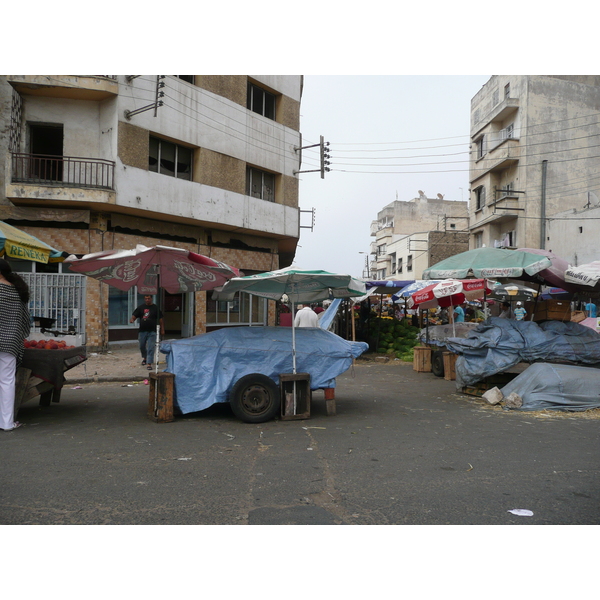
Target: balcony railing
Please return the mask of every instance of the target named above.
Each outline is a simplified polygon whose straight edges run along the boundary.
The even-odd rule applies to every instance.
[[[12,169],[11,182],[38,185],[45,185],[109,189],[114,190],[114,174],[115,162],[101,159],[95,159],[35,154],[12,153]]]

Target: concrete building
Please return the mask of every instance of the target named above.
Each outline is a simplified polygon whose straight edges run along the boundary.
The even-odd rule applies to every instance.
[[[468,203],[461,201],[446,201],[440,193],[436,198],[428,198],[425,193],[419,190],[419,196],[407,201],[396,200],[383,208],[371,224],[371,236],[377,238],[371,244],[371,259],[370,277],[377,280],[390,279],[420,279],[424,269],[450,256],[468,249]]]
[[[76,254],[159,244],[189,249],[232,265],[248,275],[290,265],[299,237],[298,179],[294,172],[300,168],[296,147],[300,146],[299,119],[303,80],[301,76],[49,76],[13,75],[0,77],[0,218],[34,235],[61,250]],[[58,327],[74,326],[90,348],[106,346],[107,341],[136,338],[137,326],[128,323],[133,308],[142,301],[136,291],[124,292],[67,271],[66,265],[49,266],[22,262],[12,267],[26,274],[37,294],[35,309],[58,317]],[[205,291],[163,298],[167,333],[185,337],[230,324],[274,324],[273,306],[244,294],[234,303],[213,302]],[[72,298],[47,297],[48,289],[72,289]]]
[[[567,260],[581,263],[600,258],[595,248],[600,234],[600,221],[595,218],[600,190],[598,141],[600,137],[600,76],[532,76],[498,75],[491,78],[473,98],[471,103],[470,218],[471,247],[538,248],[551,250]]]

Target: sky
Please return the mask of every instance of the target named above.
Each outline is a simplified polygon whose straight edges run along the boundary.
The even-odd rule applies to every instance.
[[[303,227],[311,225],[312,217],[309,212],[301,213],[301,233],[294,265],[308,269],[316,268],[361,277],[365,266],[365,258],[375,237],[370,236],[371,223],[383,207],[396,200],[407,201],[419,196],[420,189],[431,199],[442,193],[445,200],[469,200],[468,166],[470,101],[491,75],[305,75],[300,111],[300,125],[304,146],[318,144],[321,136],[330,143],[331,169],[322,180],[319,172],[301,173],[299,204],[302,211],[316,210],[314,230]],[[319,169],[319,148],[304,149],[302,170]]]

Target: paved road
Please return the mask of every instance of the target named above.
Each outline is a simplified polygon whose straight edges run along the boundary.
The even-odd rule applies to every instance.
[[[227,405],[219,405],[201,413],[180,417],[174,423],[158,424],[146,418],[149,388],[141,383],[126,388],[122,382],[89,384],[78,390],[64,387],[61,402],[45,409],[33,401],[24,405],[18,417],[27,426],[12,432],[0,432],[0,524],[569,524],[600,524],[600,439],[598,415],[522,413],[489,406],[482,400],[456,393],[454,383],[412,370],[411,364],[358,362],[355,369],[337,378],[337,416],[327,417],[322,391],[314,393],[311,419],[300,421],[273,421],[255,426],[236,420]],[[533,517],[516,516],[507,511],[518,508],[533,510]]]

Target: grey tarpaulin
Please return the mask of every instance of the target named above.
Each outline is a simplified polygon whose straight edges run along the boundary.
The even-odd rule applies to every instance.
[[[513,392],[521,397],[523,403],[519,410],[529,411],[540,410],[551,410],[582,411],[600,407],[600,369],[572,365],[537,363],[530,366],[522,373],[501,389],[502,394],[506,397]]]
[[[426,327],[420,331],[419,340],[426,343],[428,338],[428,344],[444,347],[447,339],[453,337],[464,338],[479,325],[478,323],[464,322],[454,323],[454,333],[452,324],[430,326],[427,333]]]
[[[487,377],[504,371],[521,362],[545,362],[576,363],[582,365],[592,365],[600,363],[600,334],[588,327],[572,322],[548,321],[538,324],[531,321],[516,321],[494,317],[490,317],[487,321],[479,325],[465,338],[447,338],[446,347],[451,351],[459,355],[455,364],[457,389],[477,383]]]

